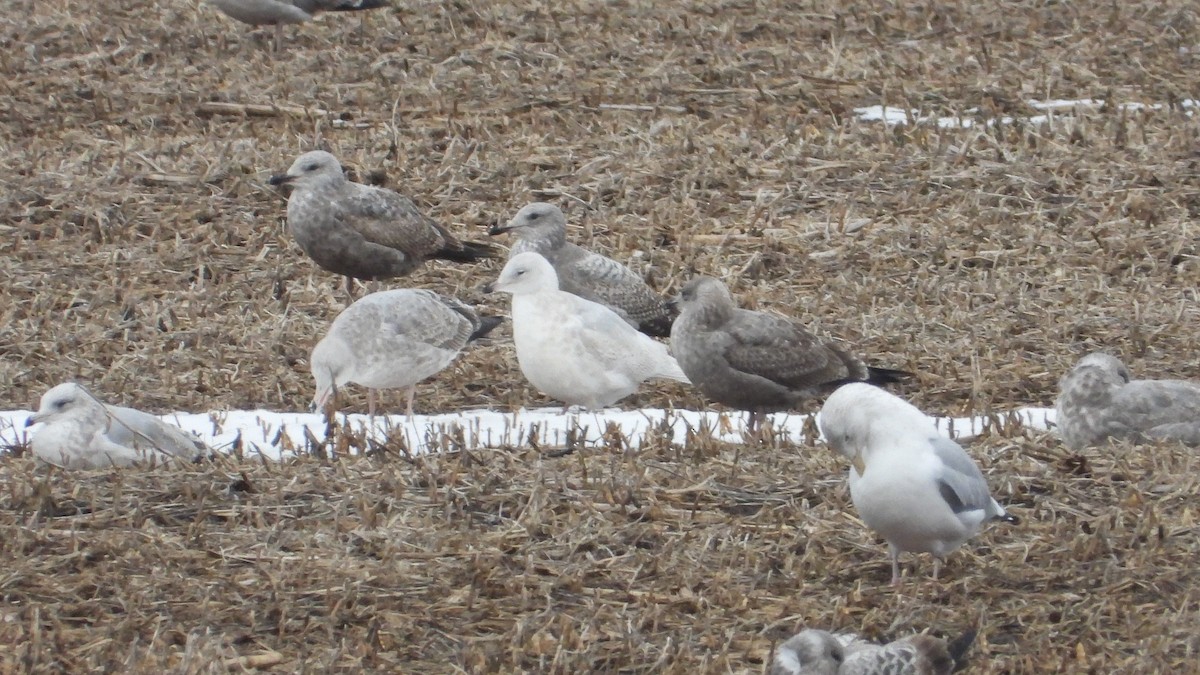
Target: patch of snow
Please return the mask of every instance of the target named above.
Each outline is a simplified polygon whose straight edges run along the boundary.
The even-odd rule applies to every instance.
[[[545,447],[565,447],[570,436],[579,446],[602,446],[616,431],[632,447],[639,447],[649,433],[683,446],[691,435],[734,443],[742,441],[746,414],[659,409],[564,412],[559,408],[544,408],[507,413],[481,409],[434,415],[416,415],[410,420],[401,415],[377,415],[369,437],[378,441],[401,442],[413,454],[465,447],[469,449],[528,446],[532,440]],[[321,414],[257,410],[168,414],[160,418],[197,435],[216,450],[229,450],[238,441],[243,453],[274,459],[306,447],[309,435],[318,442],[326,440],[327,423]],[[38,427],[24,428],[30,411],[0,411],[0,448],[26,444]],[[980,433],[997,418],[976,417],[972,418],[937,418],[938,428],[951,437],[969,437]],[[804,442],[809,415],[779,413],[767,416],[778,433],[797,443]],[[1027,428],[1047,429],[1054,419],[1054,409],[1026,408],[1011,413]],[[367,431],[368,417],[362,414],[338,415],[335,421],[361,433]]]
[[[968,108],[962,115],[938,116],[921,115],[919,110],[907,110],[900,108],[877,105],[873,105],[854,109],[859,119],[865,121],[881,121],[890,126],[908,124],[910,119],[918,124],[931,122],[940,128],[971,128],[976,122],[973,116],[979,112],[977,108]],[[1025,122],[1036,125],[1046,123],[1051,119],[1053,112],[1067,114],[1080,109],[1098,109],[1105,105],[1105,101],[1098,99],[1082,99],[1076,100],[1053,99],[1044,101],[1030,100],[1026,103],[1034,109],[1045,111],[1051,114],[1035,115],[1025,118]],[[1167,108],[1169,104],[1153,103],[1130,102],[1118,104],[1119,109],[1127,111],[1152,110],[1159,110]],[[1191,109],[1200,106],[1200,102],[1190,99],[1178,101],[1177,106],[1187,110],[1188,117],[1194,113]],[[989,126],[996,124],[1012,124],[1016,118],[1008,116],[990,119],[985,122]]]

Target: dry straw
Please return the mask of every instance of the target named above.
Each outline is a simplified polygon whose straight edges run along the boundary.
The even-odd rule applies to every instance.
[[[76,3],[57,0],[22,5],[0,21],[0,142],[7,168],[0,180],[0,390],[5,408],[30,407],[50,385],[75,377],[109,401],[155,411],[303,407],[312,394],[306,354],[344,302],[339,280],[305,260],[283,229],[284,202],[265,182],[302,150],[331,149],[362,181],[395,186],[460,235],[476,238],[530,200],[554,201],[568,210],[572,238],[632,264],[663,292],[698,272],[723,277],[745,306],[782,311],[890,366],[920,373],[901,393],[930,413],[991,413],[1053,401],[1057,377],[1087,350],[1110,348],[1142,375],[1200,378],[1197,124],[1180,102],[1193,94],[1198,11],[1190,2],[1075,3],[617,2],[400,3],[356,21],[318,20],[294,29],[282,54],[269,51],[269,39],[193,2]],[[907,561],[903,592],[888,589],[887,555],[849,512],[842,465],[823,447],[652,444],[635,453],[615,434],[607,451],[509,449],[412,458],[392,447],[361,459],[264,463],[246,458],[156,472],[52,473],[19,456],[1,462],[0,664],[7,671],[241,672],[246,669],[435,672],[759,672],[773,644],[801,625],[862,630],[874,638],[979,625],[975,672],[1186,672],[1198,661],[1196,458],[1172,445],[1066,454],[1055,437],[1006,428],[973,444],[998,497],[1027,521],[1020,529],[991,529],[950,559],[941,584],[928,582],[929,560]],[[523,382],[503,333],[422,387],[421,412],[545,403]],[[505,309],[475,289],[499,270],[432,264],[403,282]],[[858,122],[853,108],[878,103],[977,120],[966,130]],[[1160,110],[1092,106],[1031,124],[1029,100],[1053,97],[1165,104]],[[702,407],[697,394],[676,385],[647,389],[625,405]],[[363,410],[362,391],[345,404]]]

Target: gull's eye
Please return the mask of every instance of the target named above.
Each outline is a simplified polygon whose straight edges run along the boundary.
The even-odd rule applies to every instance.
[[[311,163],[302,168],[306,172],[314,172],[320,168],[320,163]]]
[[[519,277],[520,276],[524,275],[527,271],[526,269],[522,268],[516,270],[515,275]]]
[[[59,399],[52,404],[53,408],[60,410],[66,407],[70,403],[70,399]]]
[[[540,218],[542,214],[537,212],[534,212],[529,214],[528,219],[531,221],[535,221]]]

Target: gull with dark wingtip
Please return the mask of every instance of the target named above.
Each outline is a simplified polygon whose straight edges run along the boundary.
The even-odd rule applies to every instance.
[[[275,26],[274,48],[278,52],[281,46],[283,25],[307,22],[321,12],[345,12],[375,9],[388,6],[387,0],[206,0],[212,5],[228,16],[236,20],[253,26],[270,25]]]
[[[832,344],[822,341],[795,322],[782,316],[738,308],[724,283],[711,277],[701,276],[686,282],[676,301],[682,311],[671,329],[671,348],[682,369],[705,396],[724,405],[751,412],[747,429],[754,431],[764,413],[790,409],[802,400],[849,382],[861,381],[873,384],[890,383],[911,375],[903,371],[867,366],[858,358]]]
[[[302,250],[322,268],[334,273],[361,280],[381,280],[407,275],[430,258],[463,263],[472,263],[499,255],[496,246],[459,240],[434,220],[421,213],[410,199],[393,191],[348,181],[337,158],[326,151],[311,151],[297,158],[286,173],[270,177],[270,185],[292,187],[287,206],[288,227]]]
[[[913,405],[881,389],[861,382],[842,386],[830,396],[820,411],[818,423],[823,439],[833,449],[851,461],[849,481],[851,499],[864,523],[888,541],[892,566],[892,585],[900,584],[899,556],[903,552],[928,552],[934,556],[933,578],[937,580],[941,559],[975,535],[985,523],[993,521],[1020,522],[991,497],[987,481],[975,462],[957,442],[940,434],[933,421]]]
[[[529,251],[538,252],[551,263],[557,276],[560,290],[608,307],[640,331],[655,337],[668,337],[675,314],[663,298],[653,291],[640,276],[621,263],[566,241],[566,217],[559,208],[551,204],[538,202],[525,206],[505,225],[492,227],[488,234],[515,233],[517,241],[510,251],[510,257]]]

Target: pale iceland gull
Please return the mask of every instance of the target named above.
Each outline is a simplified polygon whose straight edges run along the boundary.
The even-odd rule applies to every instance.
[[[513,335],[520,369],[531,384],[544,394],[568,405],[596,409],[610,405],[631,394],[646,380],[662,378],[683,382],[688,381],[665,345],[638,331],[608,307],[560,290],[553,266],[539,253],[525,252],[513,256],[504,267],[499,278],[492,286],[493,290],[512,294]]]

